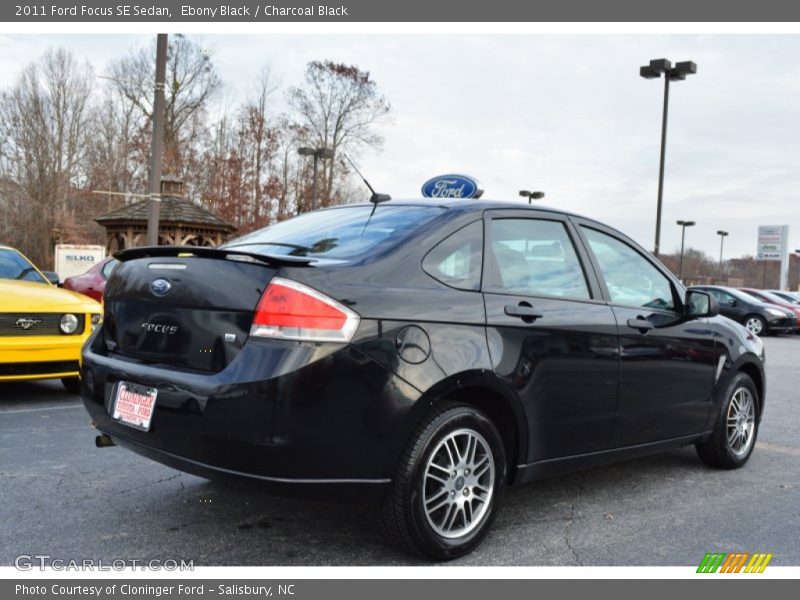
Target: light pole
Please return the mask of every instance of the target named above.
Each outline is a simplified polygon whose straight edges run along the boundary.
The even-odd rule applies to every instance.
[[[720,248],[719,271],[719,277],[718,284],[722,283],[723,273],[724,275],[723,266],[723,246],[725,237],[729,235],[729,232],[723,230],[719,230],[715,233],[720,236]]]
[[[678,220],[676,224],[682,227],[681,248],[680,256],[679,271],[679,278],[682,282],[682,269],[684,252],[685,234],[686,228],[693,226],[696,224],[694,221],[688,221]]]
[[[318,163],[319,159],[328,160],[334,158],[334,153],[332,149],[325,147],[316,148],[306,147],[300,147],[297,152],[302,156],[313,156],[313,171],[312,200],[311,207],[314,211],[317,207],[317,181]]]
[[[527,197],[530,205],[533,200],[537,200],[541,199],[545,197],[545,193],[540,191],[536,191],[520,190],[518,194],[522,197]]]
[[[687,75],[695,74],[697,70],[696,63],[689,61],[679,62],[673,67],[671,61],[664,59],[655,59],[650,61],[649,65],[640,67],[640,76],[646,79],[659,78],[664,73],[664,96],[662,122],[661,145],[657,207],[655,241],[654,255],[658,257],[660,249],[660,238],[663,192],[666,140],[669,92],[669,82],[685,80]]]

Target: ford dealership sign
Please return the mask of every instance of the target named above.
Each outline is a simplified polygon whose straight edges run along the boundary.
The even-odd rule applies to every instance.
[[[469,176],[456,174],[449,174],[447,175],[441,175],[430,179],[423,184],[422,189],[422,196],[432,198],[478,198],[482,195],[483,190],[477,180]]]

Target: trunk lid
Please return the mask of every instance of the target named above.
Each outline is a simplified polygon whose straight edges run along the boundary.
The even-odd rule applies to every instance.
[[[160,247],[131,249],[117,255],[121,262],[110,277],[105,290],[104,340],[108,352],[146,363],[172,366],[202,372],[217,372],[225,368],[239,353],[249,334],[255,308],[263,292],[282,264],[307,265],[312,261],[306,259],[296,260],[254,255],[242,252],[202,248]]]

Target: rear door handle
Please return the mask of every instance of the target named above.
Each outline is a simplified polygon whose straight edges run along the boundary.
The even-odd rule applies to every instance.
[[[629,328],[637,329],[640,333],[644,334],[653,329],[654,329],[653,323],[643,317],[639,316],[636,318],[632,318],[627,320],[627,324]]]
[[[534,320],[543,316],[542,312],[527,303],[521,303],[517,305],[513,304],[504,306],[504,311],[506,315],[519,318],[527,322],[531,322]]]

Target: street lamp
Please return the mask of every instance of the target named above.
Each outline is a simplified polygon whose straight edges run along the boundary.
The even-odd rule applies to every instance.
[[[697,70],[696,63],[689,61],[679,62],[673,67],[671,62],[666,59],[655,59],[650,61],[649,65],[640,67],[640,76],[646,79],[655,79],[664,74],[664,93],[659,176],[654,255],[659,256],[663,190],[667,123],[669,92],[669,81],[684,81],[688,75],[695,74]]]
[[[729,232],[721,230],[719,230],[715,233],[720,236],[721,240],[720,241],[720,248],[719,271],[719,278],[718,283],[721,283],[724,274],[723,267],[723,250],[724,238],[729,235]]]
[[[299,155],[304,156],[314,156],[313,166],[312,202],[311,207],[314,211],[317,207],[317,181],[318,163],[319,159],[328,160],[334,158],[334,152],[332,149],[325,147],[316,148],[304,147],[300,147],[298,150]]]
[[[518,194],[522,197],[527,197],[530,205],[534,199],[537,200],[541,199],[545,197],[545,193],[540,191],[533,191],[533,192],[526,190],[520,190]]]
[[[682,282],[682,269],[684,252],[685,234],[686,228],[693,226],[696,224],[694,221],[688,221],[678,220],[676,224],[682,227],[681,250],[680,254],[679,273],[679,278]]]

